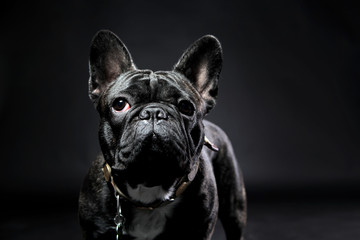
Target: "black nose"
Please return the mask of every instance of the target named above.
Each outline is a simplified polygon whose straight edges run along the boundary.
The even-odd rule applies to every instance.
[[[167,114],[162,108],[156,107],[146,107],[140,112],[139,117],[142,120],[151,120],[149,119],[156,120],[167,120],[168,118]]]

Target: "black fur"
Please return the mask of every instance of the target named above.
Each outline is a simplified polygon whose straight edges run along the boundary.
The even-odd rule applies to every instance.
[[[100,31],[94,36],[90,53],[90,68],[89,95],[100,115],[99,139],[102,152],[92,164],[83,184],[79,201],[79,216],[85,239],[115,239],[114,218],[116,211],[116,202],[112,185],[105,181],[102,168],[106,162],[110,165],[115,183],[125,194],[129,195],[128,187],[135,188],[140,184],[148,187],[161,186],[163,190],[168,190],[184,176],[193,172],[198,161],[199,167],[194,179],[186,190],[171,203],[153,210],[140,209],[127,199],[121,199],[122,212],[126,220],[125,229],[129,234],[133,230],[137,215],[144,214],[148,216],[166,214],[164,228],[151,238],[137,238],[142,239],[210,239],[218,216],[222,222],[228,239],[241,239],[246,221],[246,204],[245,191],[242,176],[229,139],[219,127],[202,119],[214,107],[217,95],[218,81],[222,63],[222,49],[217,39],[212,36],[203,36],[187,49],[172,71],[153,72],[149,70],[138,70],[134,64],[130,54],[124,44],[111,31]],[[204,147],[204,135],[221,149],[217,152]],[[123,235],[123,239],[132,239],[132,235]],[[150,222],[141,224],[154,224]]]

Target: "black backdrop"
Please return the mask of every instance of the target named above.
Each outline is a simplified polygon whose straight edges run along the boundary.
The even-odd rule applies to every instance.
[[[0,89],[1,157],[0,178],[1,196],[7,200],[6,210],[24,200],[31,206],[49,196],[65,199],[62,205],[69,201],[75,204],[79,188],[89,165],[99,150],[97,139],[98,117],[87,94],[89,44],[94,34],[101,29],[109,29],[116,33],[127,45],[138,67],[156,70],[170,70],[187,46],[203,35],[210,34],[217,36],[223,45],[224,63],[220,84],[218,103],[208,118],[222,127],[232,140],[238,159],[243,170],[250,198],[265,192],[279,194],[306,192],[316,195],[343,195],[350,198],[360,186],[360,111],[360,72],[359,9],[354,2],[343,1],[149,1],[42,1],[12,2],[1,10],[0,67]]]

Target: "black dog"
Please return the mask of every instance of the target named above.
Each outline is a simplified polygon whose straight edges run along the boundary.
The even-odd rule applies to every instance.
[[[230,141],[219,127],[202,119],[214,107],[217,94],[218,80],[222,64],[222,49],[217,39],[212,36],[205,36],[198,40],[186,50],[172,71],[164,71],[138,70],[134,64],[130,54],[124,44],[111,31],[99,31],[92,41],[90,56],[90,68],[89,95],[100,115],[99,139],[102,152],[92,164],[83,185],[79,201],[79,213],[84,239],[136,239],[141,240],[164,239],[210,239],[219,214],[228,239],[241,240],[246,220],[246,205],[244,185]]]

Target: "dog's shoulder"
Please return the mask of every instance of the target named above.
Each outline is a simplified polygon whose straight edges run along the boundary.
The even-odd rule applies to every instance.
[[[207,148],[204,148],[206,152],[206,155],[210,157],[214,168],[233,168],[237,163],[233,147],[231,142],[225,131],[215,124],[208,121],[204,121],[205,133],[206,138],[218,149],[218,152],[214,152]]]
[[[231,143],[227,135],[224,130],[217,125],[207,120],[206,120],[203,121],[205,130],[205,136],[215,145],[220,148],[221,147],[226,147],[229,145],[231,145]]]

